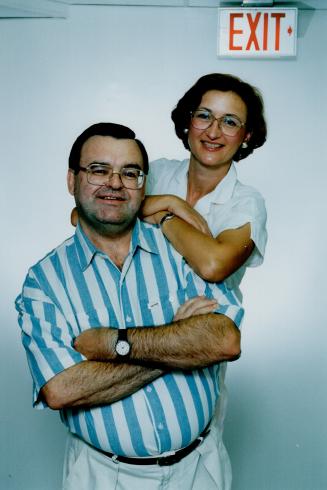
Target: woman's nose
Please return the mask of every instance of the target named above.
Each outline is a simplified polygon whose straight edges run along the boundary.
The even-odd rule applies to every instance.
[[[220,121],[219,123],[218,119],[214,119],[211,125],[207,128],[206,132],[208,136],[212,139],[214,139],[218,137],[222,134],[222,132],[220,128]]]

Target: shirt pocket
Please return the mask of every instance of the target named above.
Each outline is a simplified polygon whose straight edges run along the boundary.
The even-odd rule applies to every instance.
[[[119,323],[119,319],[114,312],[106,308],[102,308],[96,309],[86,309],[75,312],[74,317],[70,321],[74,326],[75,334],[79,333],[90,328],[107,327],[117,327]]]
[[[180,290],[171,291],[168,293],[157,295],[149,295],[149,297],[144,298],[140,298],[139,302],[141,307],[141,317],[139,321],[141,320],[143,326],[148,326],[168,324],[172,322],[175,314],[179,306],[185,302],[185,290],[180,289]]]

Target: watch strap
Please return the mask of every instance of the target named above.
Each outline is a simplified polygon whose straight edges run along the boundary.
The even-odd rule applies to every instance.
[[[118,334],[117,341],[128,341],[127,336],[127,329],[125,328],[119,328],[118,330]]]
[[[161,219],[159,225],[161,227],[165,221],[169,220],[175,217],[175,214],[171,212],[167,212]]]

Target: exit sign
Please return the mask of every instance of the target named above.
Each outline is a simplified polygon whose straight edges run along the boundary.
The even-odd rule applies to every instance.
[[[297,8],[279,8],[222,8],[218,9],[218,55],[224,57],[291,57],[296,56],[297,26]]]

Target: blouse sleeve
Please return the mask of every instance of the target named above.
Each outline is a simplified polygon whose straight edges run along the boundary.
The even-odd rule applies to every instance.
[[[261,195],[256,191],[254,191],[244,198],[240,199],[235,202],[230,210],[230,212],[226,213],[221,223],[220,232],[229,229],[235,229],[249,223],[251,227],[251,238],[255,244],[255,248],[245,265],[252,267],[258,266],[263,262],[267,240],[267,232],[266,228],[267,216],[265,202]]]

